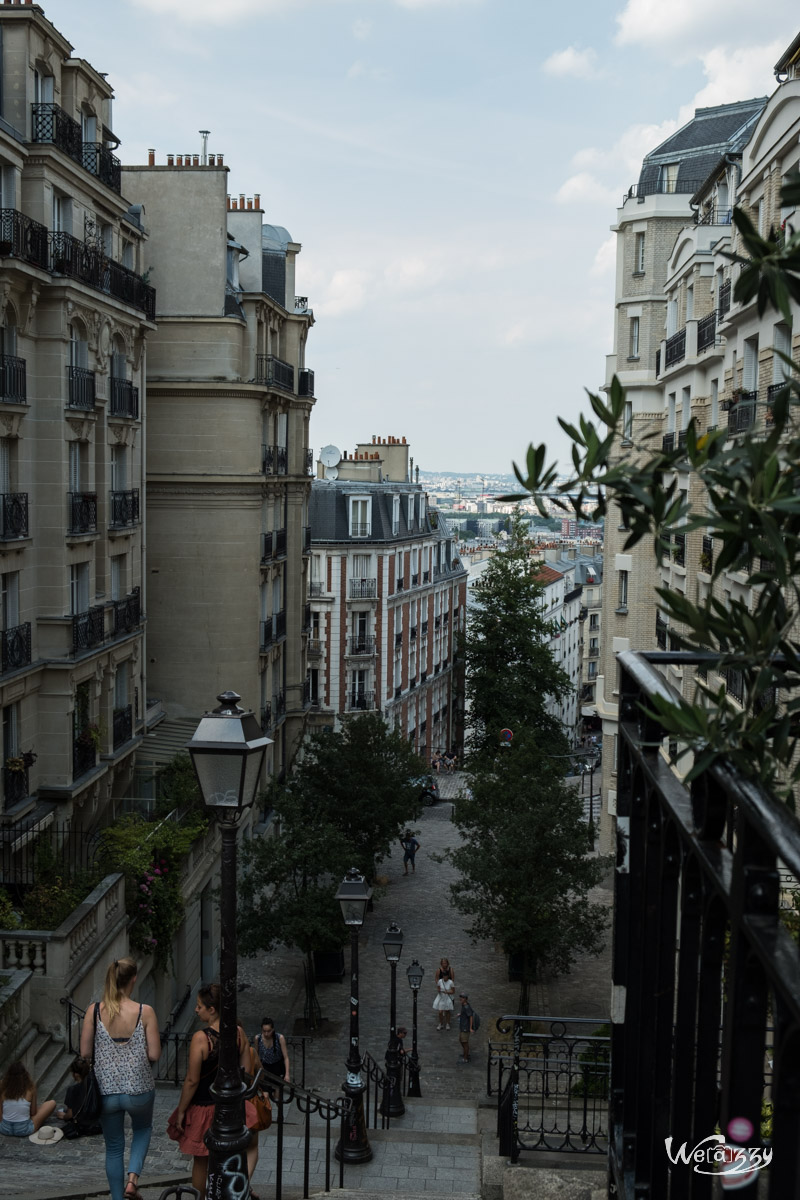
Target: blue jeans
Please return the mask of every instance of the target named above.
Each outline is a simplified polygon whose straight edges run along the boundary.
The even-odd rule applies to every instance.
[[[103,1096],[100,1120],[106,1147],[106,1172],[112,1200],[124,1200],[125,1176],[124,1156],[125,1144],[124,1120],[126,1112],[130,1115],[133,1134],[132,1139],[128,1172],[141,1175],[152,1132],[152,1121],[155,1093],[154,1089],[140,1095],[114,1094]]]

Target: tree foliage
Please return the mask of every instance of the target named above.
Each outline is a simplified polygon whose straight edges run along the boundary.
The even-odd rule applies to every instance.
[[[700,532],[714,536],[712,582],[734,570],[751,595],[750,604],[735,598],[726,604],[711,588],[695,600],[675,590],[656,588],[661,608],[668,617],[673,644],[694,652],[706,652],[714,670],[740,672],[744,706],[732,703],[724,686],[716,688],[697,675],[695,696],[653,701],[663,728],[694,751],[692,778],[723,757],[733,761],[740,771],[777,791],[794,807],[794,787],[800,780],[800,691],[800,644],[797,633],[800,610],[800,377],[797,364],[783,355],[786,385],[770,403],[771,422],[762,431],[731,436],[725,428],[700,434],[691,421],[684,445],[667,450],[650,440],[624,452],[624,393],[618,379],[613,379],[607,398],[589,393],[592,416],[581,416],[578,426],[559,420],[572,442],[572,477],[559,481],[559,466],[548,463],[545,444],[529,446],[524,467],[514,467],[519,482],[544,513],[544,494],[581,518],[596,520],[616,505],[627,533],[626,549],[650,538],[656,558],[663,558],[673,534]],[[744,211],[733,210],[743,252],[729,255],[742,267],[733,292],[739,303],[755,302],[760,316],[770,305],[791,322],[791,302],[800,303],[800,233],[758,235]],[[795,175],[781,193],[784,206],[800,202],[800,176]],[[678,487],[677,466],[690,470],[703,487],[683,490]]]
[[[507,953],[517,956],[522,967],[523,993],[542,967],[556,974],[568,971],[578,955],[601,950],[606,916],[604,907],[588,901],[589,890],[601,880],[606,864],[602,859],[587,857],[587,829],[583,819],[583,806],[576,789],[565,782],[562,759],[544,755],[538,739],[523,734],[491,761],[483,761],[470,776],[470,794],[458,801],[454,818],[464,840],[462,845],[446,854],[462,876],[450,887],[455,908],[468,919],[467,929],[474,940],[489,938],[500,942]]]
[[[567,749],[559,720],[547,711],[547,699],[561,699],[571,687],[569,678],[554,661],[548,643],[554,627],[542,610],[542,586],[536,581],[531,549],[521,516],[514,514],[507,542],[494,554],[474,590],[477,600],[462,639],[466,669],[466,693],[469,704],[469,745],[473,754],[494,756],[501,728],[509,727],[516,734],[523,731],[536,732],[544,742]]]

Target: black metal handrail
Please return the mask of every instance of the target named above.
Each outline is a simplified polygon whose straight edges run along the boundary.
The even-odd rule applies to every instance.
[[[697,346],[698,352],[702,351],[715,344],[716,333],[717,313],[713,311],[697,321]]]
[[[732,208],[713,205],[701,214],[697,213],[695,216],[696,223],[700,225],[730,225],[732,222]]]
[[[729,312],[731,305],[731,280],[726,280],[720,287],[718,297],[718,314],[720,321]]]
[[[130,380],[111,376],[111,388],[110,411],[112,415],[138,419],[139,415],[139,391]]]
[[[640,198],[658,194],[676,194],[693,195],[699,188],[704,181],[700,179],[678,179],[661,178],[638,183],[631,186],[623,199]]]
[[[29,535],[28,514],[28,493],[6,493],[0,495],[0,540],[5,541],[25,538]]]
[[[769,1188],[773,1196],[797,1196],[799,1184],[794,1076],[800,1015],[800,961],[796,939],[781,921],[779,867],[796,889],[800,881],[800,824],[787,805],[719,759],[685,787],[661,751],[667,737],[656,717],[657,701],[676,698],[658,667],[699,661],[699,654],[660,655],[620,652],[620,685],[616,855],[612,992],[625,1000],[613,1016],[611,1057],[610,1182],[618,1195],[693,1195],[694,1161],[671,1161],[664,1151],[666,1137],[690,1150],[720,1130],[725,1134],[733,1117],[747,1120],[753,1133],[742,1142],[756,1149],[762,1145],[762,1110],[767,1098],[773,1107]],[[764,1090],[764,1063],[769,1044],[773,1067],[770,1094]],[[770,1014],[781,1014],[770,1035]]]
[[[94,533],[97,529],[97,493],[71,492],[68,494],[69,514],[69,533],[76,534]]]
[[[48,228],[14,208],[1,208],[0,213],[0,256],[10,256],[19,258],[47,271],[49,265],[48,242]]]
[[[667,368],[681,361],[685,358],[686,350],[686,330],[684,328],[667,339],[665,343],[665,367]]]
[[[738,399],[733,403],[728,411],[728,434],[735,434],[749,429],[755,422],[757,398],[757,391],[748,391],[739,393]]]
[[[26,404],[27,400],[26,373],[26,360],[13,355],[0,355],[0,402]]]
[[[352,657],[365,656],[371,656],[375,653],[376,643],[374,635],[351,635],[348,636],[347,649],[347,654]]]
[[[262,444],[262,470],[264,474],[284,475],[288,474],[288,451],[286,446],[270,445]]]
[[[307,368],[300,368],[298,372],[298,395],[302,397],[314,397],[314,371]]]
[[[364,1097],[364,1109],[367,1128],[388,1129],[390,1125],[389,1105],[385,1102],[389,1094],[390,1082],[383,1068],[368,1051],[362,1054],[361,1071],[366,1086]]]
[[[272,355],[257,355],[256,383],[264,385],[277,387],[294,393],[295,385],[295,373],[292,365]]]
[[[73,644],[73,653],[92,648],[105,642],[105,622],[103,606],[96,606],[72,616]]]
[[[32,127],[31,132],[31,140],[36,143],[48,143],[54,145],[78,163],[82,163],[82,133],[80,124],[57,104],[50,102],[31,104]]]
[[[113,610],[113,631],[115,636],[120,636],[129,633],[138,628],[141,623],[141,600],[140,591],[138,587],[123,598],[112,602]]]
[[[121,193],[121,161],[106,148],[103,143],[91,142],[83,142],[80,161],[83,167],[117,193]]]
[[[32,653],[32,645],[31,622],[27,622],[4,630],[0,634],[0,668],[3,673],[23,668],[31,663]]]
[[[348,593],[350,599],[372,599],[377,597],[377,579],[363,578],[358,579],[350,579]]]
[[[348,711],[364,711],[373,709],[375,702],[375,695],[373,689],[349,688],[347,695],[347,703]]]
[[[121,264],[105,256],[102,251],[62,231],[48,233],[50,252],[49,268],[53,273],[76,279],[125,303],[140,310],[151,321],[155,319],[155,290],[144,282],[143,278]]]
[[[28,769],[15,770],[3,766],[3,794],[4,808],[8,809],[13,805],[26,799],[30,793]],[[4,872],[4,881],[8,880],[8,875]]]
[[[133,735],[133,721],[132,706],[128,705],[122,708],[114,709],[112,718],[113,730],[113,746],[115,750],[130,740]]]
[[[90,369],[78,366],[68,366],[68,403],[70,407],[86,410],[94,410],[96,393],[95,386],[95,373]]]
[[[130,489],[123,491],[111,491],[110,496],[110,501],[109,526],[116,529],[134,526],[140,521],[139,489]]]
[[[369,537],[371,534],[371,524],[368,522],[351,522],[351,526],[350,533],[352,537]]]
[[[262,562],[267,562],[271,560],[273,556],[273,533],[270,531],[262,534]]]
[[[274,544],[276,557],[282,557],[286,555],[287,549],[287,532],[285,528],[275,531],[275,537]]]

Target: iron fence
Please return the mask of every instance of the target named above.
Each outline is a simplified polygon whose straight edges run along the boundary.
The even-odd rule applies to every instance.
[[[132,706],[128,705],[124,707],[113,710],[113,747],[115,750],[129,741],[130,741],[133,735],[133,721]]]
[[[73,652],[78,652],[89,649],[104,642],[105,638],[105,619],[103,606],[97,605],[79,614],[74,614],[72,618],[73,640]]]
[[[117,193],[121,192],[121,161],[101,143],[93,142],[83,142],[80,161],[83,167]]]
[[[139,412],[139,389],[130,381],[124,378],[111,377],[111,386],[110,411],[112,416],[120,416],[138,420]]]
[[[95,408],[95,372],[87,368],[70,365],[68,369],[68,403],[70,407],[91,410]]]
[[[14,355],[2,354],[0,358],[0,401],[8,403],[27,404],[26,372],[26,360]]]
[[[48,270],[48,228],[13,208],[1,208],[0,213],[0,256],[8,255],[22,259],[45,270]]]
[[[28,522],[28,493],[5,493],[0,495],[0,540],[4,541],[27,537],[29,529]]]
[[[669,367],[683,360],[686,354],[686,330],[684,328],[667,339],[665,343],[665,367]]]
[[[110,496],[110,519],[109,524],[111,528],[124,528],[133,526],[137,524],[140,516],[139,495],[139,489],[131,489],[122,491],[111,491]]]
[[[32,887],[38,882],[43,870],[68,877],[81,870],[94,871],[101,835],[100,829],[85,829],[80,825],[62,822],[48,824],[40,818],[28,817],[7,826],[0,826],[0,884],[19,893]],[[6,790],[6,806],[9,804],[8,786],[16,788],[22,798],[28,794],[28,771],[11,771],[4,767],[4,783]],[[19,780],[12,780],[11,776],[20,776]]]
[[[717,313],[713,311],[697,321],[697,348],[699,352],[707,349],[715,344]]]
[[[69,533],[74,534],[94,533],[97,529],[97,493],[71,492],[68,494],[69,512]]]
[[[256,383],[277,387],[290,392],[294,391],[295,378],[294,367],[290,364],[272,355],[257,355],[257,364]]]
[[[0,632],[0,669],[2,673],[23,668],[31,663],[32,649],[31,622],[26,622]]]
[[[31,140],[36,143],[51,143],[78,163],[82,163],[82,132],[80,124],[57,104],[50,102],[31,104],[31,115],[32,119]]]

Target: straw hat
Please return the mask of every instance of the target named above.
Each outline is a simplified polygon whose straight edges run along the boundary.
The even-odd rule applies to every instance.
[[[38,1131],[30,1135],[28,1140],[38,1145],[53,1145],[59,1141],[63,1136],[63,1130],[47,1125],[42,1125]]]

